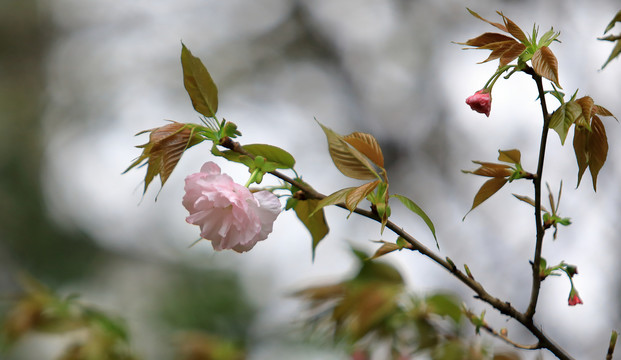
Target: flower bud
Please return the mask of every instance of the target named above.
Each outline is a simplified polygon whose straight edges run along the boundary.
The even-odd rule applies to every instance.
[[[471,96],[466,99],[466,103],[470,106],[472,110],[477,111],[475,112],[484,113],[488,118],[491,110],[491,92],[487,89],[481,89]]]

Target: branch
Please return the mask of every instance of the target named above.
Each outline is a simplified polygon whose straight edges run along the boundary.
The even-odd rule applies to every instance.
[[[387,220],[386,227],[405,240],[411,245],[410,250],[419,252],[447,270],[460,281],[476,293],[475,297],[487,303],[504,315],[508,316],[516,320],[531,332],[538,339],[537,347],[531,349],[547,349],[561,360],[574,360],[565,351],[546,336],[534,323],[531,316],[530,318],[516,309],[508,302],[503,301],[489,294],[479,282],[458,269],[452,261],[448,261],[438,255],[424,245],[411,235],[391,221]],[[327,197],[318,192],[311,187],[297,181],[277,171],[272,171],[270,174],[298,188],[304,192],[307,198],[320,199]],[[229,149],[248,156],[253,157],[253,155],[244,150],[240,144],[227,137],[220,142],[220,145]],[[381,223],[381,219],[372,211],[356,208],[353,212],[370,219]],[[336,205],[347,210],[347,207],[343,204]]]
[[[542,81],[542,77],[535,73],[531,67],[527,67],[524,71],[532,76],[537,85],[543,118],[543,122],[540,145],[538,165],[536,175],[533,180],[535,196],[535,212],[536,240],[534,256],[532,264],[532,284],[530,300],[528,307],[525,313],[526,317],[532,321],[532,319],[535,313],[541,284],[540,270],[541,256],[545,231],[541,215],[542,179],[547,139],[551,115],[548,113]]]

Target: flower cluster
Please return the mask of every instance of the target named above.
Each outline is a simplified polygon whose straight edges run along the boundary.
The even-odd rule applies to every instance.
[[[247,188],[234,182],[230,176],[221,173],[220,167],[212,162],[207,162],[201,168],[200,172],[188,176],[185,180],[185,193],[182,203],[190,214],[186,219],[188,223],[198,225],[201,230],[201,237],[211,241],[212,245],[215,250],[231,249],[239,253],[251,250],[258,241],[264,240],[272,230],[273,224],[281,210],[281,205],[277,197],[269,191],[261,191],[253,193]]]

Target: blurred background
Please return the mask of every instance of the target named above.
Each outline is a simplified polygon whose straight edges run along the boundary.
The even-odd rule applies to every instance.
[[[500,10],[529,33],[534,22],[544,31],[552,27],[562,33],[552,49],[559,60],[559,79],[566,92],[588,95],[617,115],[621,114],[621,63],[614,61],[600,71],[613,46],[597,40],[620,6],[613,0],[488,1],[378,0],[227,0],[128,1],[112,0],[4,0],[0,4],[0,308],[6,308],[12,295],[19,292],[18,274],[27,273],[63,294],[79,293],[82,300],[126,319],[136,353],[146,359],[171,359],[174,334],[182,330],[205,330],[246,342],[250,359],[347,359],[344,351],[313,345],[297,332],[302,305],[289,294],[307,286],[337,281],[352,272],[351,245],[372,251],[377,246],[369,240],[395,241],[387,231],[381,236],[378,225],[334,208],[326,209],[331,232],[319,246],[312,263],[310,235],[291,211],[281,214],[270,237],[248,253],[214,252],[207,241],[188,248],[199,237],[199,229],[186,223],[182,202],[184,177],[199,170],[204,161],[213,160],[242,184],[249,176],[243,167],[210,157],[209,145],[199,145],[186,153],[159,195],[156,182],[143,197],[144,168],[120,175],[141,151],[133,147],[148,140],[133,134],[165,124],[164,119],[186,122],[200,121],[183,87],[180,60],[181,40],[207,66],[220,91],[219,116],[239,125],[243,143],[264,142],[285,148],[297,159],[296,170],[317,190],[326,194],[358,183],[343,176],[331,165],[323,133],[314,118],[343,135],[355,131],[370,132],[381,142],[393,191],[414,199],[435,222],[442,255],[468,266],[488,291],[522,309],[528,305],[534,233],[531,207],[514,200],[511,193],[532,196],[530,183],[516,183],[501,191],[461,222],[484,179],[460,173],[475,166],[470,160],[495,161],[498,149],[520,148],[525,169],[535,172],[541,119],[534,82],[522,73],[495,85],[490,118],[471,111],[463,100],[484,85],[498,63],[475,64],[488,56],[487,52],[461,49],[456,43],[495,29],[467,14],[466,6],[497,22],[495,10]],[[545,179],[556,192],[562,179],[565,185],[559,214],[572,218],[572,226],[560,229],[557,241],[547,235],[543,253],[550,265],[563,261],[578,265],[579,275],[573,279],[585,305],[567,307],[568,283],[564,277],[544,281],[536,319],[549,334],[577,358],[603,358],[611,329],[621,328],[618,298],[621,294],[619,230],[621,161],[618,123],[604,118],[611,150],[594,194],[589,174],[575,190],[577,169],[570,137],[563,147],[555,133],[550,134]],[[487,308],[446,272],[415,253],[400,252],[385,257],[401,270],[411,291],[422,294],[440,289],[457,292],[477,313]],[[29,336],[21,340],[6,359],[52,359],[66,343],[62,338]],[[392,219],[431,248],[435,243],[425,224],[402,207],[394,206]],[[508,327],[517,340],[529,343],[531,338],[490,308],[485,319],[499,327]],[[506,346],[483,337],[498,350]]]

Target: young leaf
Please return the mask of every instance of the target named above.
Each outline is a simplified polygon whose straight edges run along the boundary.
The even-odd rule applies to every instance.
[[[513,194],[513,196],[517,198],[519,200],[531,205],[531,206],[535,207],[535,201],[531,198],[527,196],[517,195],[518,194]],[[548,211],[544,206],[541,206],[541,210],[545,212],[549,212]]]
[[[161,185],[163,186],[176,166],[185,150],[203,141],[205,139],[196,133],[195,129],[186,124],[175,122],[161,127],[141,132],[137,135],[150,131],[149,142],[136,147],[143,148],[142,154],[123,172],[125,173],[131,169],[145,162],[148,164],[145,180],[144,194],[155,176],[160,175]]]
[[[497,12],[503,19],[505,25],[508,32],[517,39],[524,44],[528,44],[528,39],[524,33],[521,29],[521,28],[508,18],[501,12]]]
[[[591,173],[594,191],[596,191],[597,177],[606,160],[608,149],[607,137],[604,126],[599,117],[593,116],[591,125],[592,131],[587,140],[587,147],[589,155],[588,160],[590,173]]]
[[[587,129],[583,129],[576,127],[574,133],[573,145],[576,158],[578,166],[578,176],[577,187],[579,186],[583,175],[585,171],[588,166],[587,141],[590,133]]]
[[[611,61],[621,54],[621,40],[617,39],[616,42],[616,44],[611,53],[605,62],[602,66],[602,69],[604,69],[610,62]]]
[[[390,196],[396,198],[399,200],[411,211],[417,215],[421,217],[432,233],[434,238],[436,242],[437,247],[439,248],[439,246],[436,235],[435,231],[435,227],[433,223],[426,213],[412,200],[402,195],[395,194]]]
[[[381,182],[381,180],[377,180],[355,188],[348,193],[345,200],[346,207],[352,212],[355,210],[359,203],[367,197]]]
[[[514,39],[509,36],[502,34],[496,33],[486,32],[474,38],[470,39],[463,43],[457,43],[457,44],[475,47],[475,48],[479,48],[496,43],[511,42],[515,42]]]
[[[504,177],[511,176],[513,173],[510,166],[505,164],[490,163],[488,162],[473,161],[473,163],[481,165],[480,167],[473,171],[462,170],[462,172],[481,176],[490,177]]]
[[[501,161],[516,164],[516,165],[521,163],[521,154],[519,150],[515,149],[510,149],[512,150],[499,150],[499,155],[498,160]]]
[[[315,254],[315,249],[323,238],[328,234],[329,230],[324,214],[323,210],[315,211],[319,200],[312,199],[310,200],[299,200],[294,208],[297,216],[310,232],[312,239],[312,257],[314,260]]]
[[[384,160],[382,152],[378,142],[372,135],[365,133],[359,132],[355,132],[343,137],[345,141],[363,154],[368,158],[376,165],[382,169],[384,165]]]
[[[295,160],[291,154],[280,148],[275,146],[264,144],[250,144],[243,146],[243,149],[255,156],[262,156],[269,162],[274,163],[275,168],[286,169],[292,168],[295,164]],[[231,150],[221,151],[221,155],[231,161],[242,162],[241,159],[245,156]]]
[[[331,205],[340,204],[344,204],[348,194],[353,191],[357,187],[348,187],[350,188],[345,188],[337,191],[326,197],[320,200],[317,204],[316,208],[312,211],[311,216],[317,211],[321,210],[323,207]]]
[[[518,42],[511,38],[509,38],[510,40],[506,41],[488,44],[484,46],[479,47],[479,49],[487,49],[492,51],[488,58],[479,63],[483,63],[500,58],[500,66],[506,65],[521,55],[526,48],[524,45]]]
[[[328,143],[330,155],[336,167],[340,171],[346,176],[357,179],[364,180],[368,180],[377,179],[379,176],[375,170],[374,166],[370,159],[358,150],[353,147],[340,135],[319,123],[325,133]]]
[[[464,217],[464,220],[468,213],[470,212],[494,194],[501,188],[503,187],[508,180],[504,178],[499,177],[495,177],[490,179],[483,184],[475,196],[473,202],[472,207]]]
[[[477,13],[468,8],[467,9],[470,14],[483,21],[503,31],[508,32],[508,29],[503,25],[499,23],[492,22],[482,17]]]
[[[593,106],[594,108],[594,102],[592,98],[588,96],[583,97],[574,101],[581,106],[582,110],[581,114],[576,121],[576,126],[581,127],[587,127],[590,131],[590,120],[592,115],[594,111]]]
[[[531,60],[533,68],[537,74],[553,82],[558,88],[562,88],[559,83],[558,72],[558,62],[552,51],[547,46],[543,46],[536,51],[533,55]]]
[[[562,144],[564,144],[568,131],[571,126],[578,118],[582,113],[582,108],[579,104],[574,101],[570,101],[563,104],[553,113],[550,121],[549,128],[554,129],[559,135]]]
[[[401,250],[401,247],[395,243],[392,243],[384,241],[379,241],[379,243],[383,243],[381,247],[377,249],[373,256],[369,258],[369,260],[373,260],[378,258],[389,253],[397,250]]]
[[[218,90],[208,71],[199,58],[194,56],[182,42],[182,47],[181,60],[183,71],[184,86],[190,97],[193,106],[196,111],[207,117],[214,117],[218,108]]]
[[[607,26],[604,32],[605,35],[608,31],[609,31],[615,26],[616,22],[621,22],[621,10],[618,12],[617,12],[613,19],[610,22]]]

